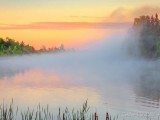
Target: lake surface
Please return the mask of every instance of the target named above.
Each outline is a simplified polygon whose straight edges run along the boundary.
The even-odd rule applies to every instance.
[[[9,104],[13,97],[14,101],[14,104],[19,106],[23,110],[27,109],[28,105],[31,108],[35,108],[39,103],[43,106],[49,105],[50,111],[53,111],[54,113],[58,113],[58,108],[61,107],[63,111],[67,107],[71,110],[73,109],[71,108],[80,109],[87,98],[88,100],[88,104],[90,107],[90,112],[97,112],[99,116],[99,119],[104,118],[107,111],[113,115],[120,115],[119,119],[150,119],[158,119],[160,112],[160,88],[159,61],[153,61],[141,59],[140,58],[130,57],[125,51],[127,50],[122,50],[119,44],[112,46],[112,42],[105,44],[108,46],[104,47],[102,43],[99,48],[91,46],[92,50],[86,50],[78,52],[71,52],[55,54],[50,53],[48,54],[30,55],[18,56],[4,57],[0,57],[0,103]]]

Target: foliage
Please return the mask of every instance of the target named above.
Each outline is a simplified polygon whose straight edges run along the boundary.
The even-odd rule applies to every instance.
[[[75,111],[73,108],[72,112],[72,116],[70,113],[68,109],[69,108],[66,108],[65,113],[63,115],[63,120],[88,120],[86,119],[91,120],[92,116],[87,116],[88,110],[89,112],[88,101],[86,100],[83,105],[82,109],[79,110],[81,111]]]
[[[141,53],[142,56],[152,58],[156,58],[160,56],[160,21],[157,14],[156,13],[155,17],[151,16],[152,17],[148,16],[140,16],[139,18],[135,18],[134,22],[133,29],[137,36],[138,34],[139,38],[138,36],[139,40],[139,46]]]
[[[0,38],[0,56],[3,55],[19,55],[26,54],[35,53],[50,52],[60,52],[65,51],[64,47],[62,44],[58,49],[57,47],[53,48],[46,49],[45,46],[41,46],[43,47],[39,50],[35,50],[35,48],[33,46],[27,45],[22,41],[21,43],[15,41],[15,40],[9,38],[5,38],[7,39]]]
[[[20,43],[15,41],[15,40],[8,38],[4,39],[0,38],[0,55],[5,55],[16,54],[31,53],[35,52],[35,50],[32,46],[28,45],[25,45],[23,41]]]
[[[46,108],[42,107],[41,107],[40,103],[34,111],[34,109],[32,110],[28,107],[29,108],[25,111],[20,111],[19,110],[17,106],[15,111],[13,104],[13,99],[11,103],[9,106],[9,107],[3,104],[0,107],[0,120],[55,120],[55,117],[52,112],[49,111],[49,107],[48,104]],[[67,107],[64,113],[63,112],[63,117],[61,116],[60,107],[59,110],[59,114],[57,116],[57,120],[91,120],[91,117],[87,117],[87,115],[86,115],[89,109],[88,105],[87,104],[87,100],[83,105],[83,106],[82,110],[76,112],[75,113],[73,108],[72,113],[71,115],[69,111]],[[20,114],[18,113],[20,112]]]

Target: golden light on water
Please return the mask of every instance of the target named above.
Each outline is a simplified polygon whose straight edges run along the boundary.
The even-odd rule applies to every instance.
[[[0,79],[0,100],[1,104],[5,99],[5,102],[10,102],[12,98],[14,99],[15,103],[21,105],[20,107],[28,107],[26,106],[34,107],[38,105],[38,102],[45,106],[45,105],[49,104],[51,108],[52,107],[56,108],[61,106],[64,107],[68,107],[73,108],[76,106],[81,106],[82,103],[88,98],[90,98],[90,104],[98,104],[100,99],[98,93],[93,88],[81,87],[76,86],[72,85],[72,80],[67,80],[55,74],[47,73],[40,70],[30,70],[32,71],[27,71],[23,73],[19,73],[11,77],[5,77]],[[65,101],[64,99],[65,96]]]

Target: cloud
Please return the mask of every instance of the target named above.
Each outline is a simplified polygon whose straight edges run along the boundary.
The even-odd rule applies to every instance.
[[[132,9],[127,8],[123,7],[120,7],[114,10],[107,16],[68,16],[70,17],[77,18],[94,19],[98,19],[104,22],[38,22],[27,24],[12,24],[8,25],[4,24],[0,24],[0,30],[8,30],[15,29],[13,30],[20,29],[35,29],[54,30],[59,30],[78,29],[91,29],[95,28],[102,29],[124,29],[130,27],[135,17],[138,17],[142,15],[155,15],[155,13],[156,13],[160,14],[160,7],[156,6],[141,6],[143,7],[139,7]]]
[[[102,16],[69,16],[72,18],[88,18],[99,19],[103,19],[107,17]]]
[[[135,17],[138,17],[142,15],[155,15],[156,13],[160,14],[160,7],[154,6],[141,6],[143,7],[139,7],[132,9],[128,9],[124,7],[116,8],[118,9],[113,10],[109,16],[107,17],[106,18],[105,22],[106,21],[111,21],[118,22],[133,21]]]
[[[99,22],[100,23],[92,22],[36,22],[38,23],[24,24],[10,25],[6,25],[0,26],[0,30],[4,30],[19,29],[46,29],[50,30],[57,29],[64,29],[62,30],[69,29],[79,29],[86,28],[91,29],[89,28],[105,29],[121,29],[129,26],[131,24],[128,22],[121,22],[117,23],[111,22],[113,23],[109,22],[108,23],[106,22],[101,22],[103,23]]]
[[[111,14],[110,17],[114,18],[115,17],[125,17],[127,12],[127,9],[123,8],[117,8],[119,9],[115,9]]]
[[[160,14],[160,7],[154,6],[142,6],[144,7],[137,8],[132,11],[132,15],[136,16],[145,15],[154,15],[156,13]]]
[[[69,17],[75,18],[79,18],[92,19],[103,20],[105,22],[114,22],[116,23],[129,22],[133,21],[135,17],[138,17],[142,15],[155,15],[155,13],[156,13],[160,14],[160,7],[156,6],[140,6],[142,7],[137,7],[133,9],[131,9],[124,7],[120,7],[115,9],[107,16],[71,16]]]
[[[130,10],[123,7],[119,7],[121,8],[118,8],[112,11],[110,15],[109,15],[105,21],[109,21],[120,22],[126,22],[131,21],[132,18],[131,17]]]

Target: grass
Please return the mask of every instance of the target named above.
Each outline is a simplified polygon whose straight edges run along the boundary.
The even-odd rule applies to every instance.
[[[35,110],[33,108],[32,110],[28,107],[29,108],[25,111],[22,111],[18,109],[18,105],[15,109],[13,106],[13,99],[9,106],[5,105],[4,102],[1,106],[0,104],[0,120],[91,120],[93,119],[93,115],[87,115],[87,114],[89,110],[87,99],[84,103],[82,109],[76,111],[73,109],[71,113],[67,107],[64,112],[61,115],[61,110],[59,107],[59,111],[58,115],[54,115],[53,113],[49,111],[49,107],[48,104],[46,108],[41,107],[40,103]]]
[[[36,108],[37,109],[30,109],[28,106],[28,109],[24,111],[20,110],[18,106],[16,107],[14,107],[13,103],[13,99],[12,102],[8,106],[3,103],[4,104],[0,105],[0,120],[99,120],[97,119],[101,120],[102,119],[101,117],[97,115],[97,113],[92,114],[89,113],[90,107],[88,107],[88,104],[87,99],[84,103],[81,109],[79,110],[72,109],[72,111],[68,111],[70,110],[67,108],[65,110],[61,110],[59,107],[58,114],[53,114],[53,112],[49,111],[49,107],[48,104],[45,108],[43,107],[39,104]],[[129,120],[134,119],[135,116],[136,120],[160,120],[159,114],[159,116],[155,116],[153,117],[148,114],[146,116],[142,114],[143,116],[136,117],[135,115],[129,116],[129,114],[121,115],[120,116],[118,115],[114,116],[110,114],[107,113],[106,116],[107,117],[103,119],[105,120]],[[139,115],[138,113],[137,115]]]

